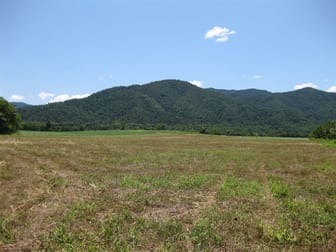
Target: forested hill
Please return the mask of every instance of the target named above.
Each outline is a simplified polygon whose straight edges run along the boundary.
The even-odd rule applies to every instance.
[[[173,80],[164,80],[142,85],[136,85],[124,87],[115,87],[98,92],[86,98],[38,106],[30,106],[17,109],[21,115],[26,129],[49,129],[56,130],[89,129],[134,128],[157,128],[182,129],[186,130],[195,129],[203,132],[242,135],[305,136],[315,127],[324,121],[336,119],[336,94],[323,92],[312,89],[304,89],[297,91],[285,93],[271,93],[266,91],[253,89],[237,91],[227,90],[205,89],[199,88],[185,81]]]
[[[25,107],[30,106],[32,106],[23,102],[10,102],[10,104],[12,104],[16,109]]]

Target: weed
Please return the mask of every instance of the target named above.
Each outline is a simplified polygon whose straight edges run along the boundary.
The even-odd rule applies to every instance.
[[[64,178],[60,176],[56,176],[57,175],[53,176],[50,176],[48,179],[48,184],[51,189],[55,189],[60,188],[63,186],[65,186],[67,184],[67,180]]]
[[[70,206],[70,207],[66,214],[66,219],[70,221],[87,215],[88,214],[92,213],[95,209],[96,207],[95,203],[90,203],[86,202],[83,200],[79,200]]]
[[[138,179],[136,177],[129,175],[130,176],[125,176],[121,178],[120,182],[120,186],[123,187],[127,188],[138,189],[142,188],[142,189],[146,187],[146,185]]]
[[[75,245],[75,240],[72,233],[66,228],[65,224],[61,223],[57,224],[54,228],[49,234],[46,240],[43,241],[43,245],[41,245],[51,251],[54,250],[62,250],[71,251],[74,249]]]
[[[183,239],[184,236],[183,231],[183,224],[179,221],[175,219],[170,219],[169,221],[163,222],[159,224],[158,233],[159,237],[161,237],[167,243],[173,243],[176,241]]]
[[[8,224],[8,221],[0,216],[0,245],[2,244],[6,244],[10,243],[14,240],[14,236],[11,231]]]
[[[287,227],[286,226],[288,225],[282,226],[278,226],[274,227],[263,223],[259,223],[259,227],[262,231],[263,235],[263,239],[269,240],[278,244],[292,244],[297,242],[297,239],[293,231]]]
[[[122,209],[121,212],[111,215],[107,220],[102,223],[101,230],[101,238],[107,247],[118,248],[122,251],[131,249],[130,248],[129,244],[136,242],[140,239],[141,233],[141,229],[134,228],[134,226],[138,227],[143,227],[141,221],[135,222],[133,217],[128,209]]]
[[[216,247],[221,247],[223,244],[223,238],[218,230],[220,230],[221,216],[220,212],[216,209],[209,209],[199,221],[195,225],[191,231],[191,239],[194,244],[196,248],[201,249]]]
[[[270,176],[269,178],[271,185],[271,190],[273,197],[277,198],[278,199],[283,199],[289,197],[291,194],[291,189],[287,185],[283,183],[279,177]]]

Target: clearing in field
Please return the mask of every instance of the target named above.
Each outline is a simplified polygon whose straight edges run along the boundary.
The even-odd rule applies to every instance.
[[[248,138],[200,135],[173,132],[150,134],[146,132],[118,132],[75,133],[63,134],[23,133],[13,136],[0,136],[0,250],[22,249],[45,250],[121,251],[156,250],[168,251],[205,250],[213,251],[230,250],[332,250],[336,245],[336,149],[307,140],[294,139]]]

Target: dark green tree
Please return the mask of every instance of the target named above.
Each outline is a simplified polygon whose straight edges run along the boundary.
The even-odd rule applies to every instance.
[[[13,106],[4,99],[5,98],[0,97],[0,134],[8,134],[16,132],[19,128],[20,122],[20,117]]]
[[[329,121],[322,125],[321,125],[314,130],[311,134],[311,137],[315,138],[330,139],[336,139],[336,121]]]

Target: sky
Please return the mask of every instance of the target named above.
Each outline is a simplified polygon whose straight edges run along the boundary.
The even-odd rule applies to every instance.
[[[0,96],[11,101],[20,101],[32,104],[42,104],[74,98],[81,98],[106,88],[135,84],[143,84],[162,79],[176,79],[185,80],[203,88],[234,89],[256,88],[277,92],[286,92],[309,86],[325,91],[336,92],[336,1],[332,0],[0,0]]]

